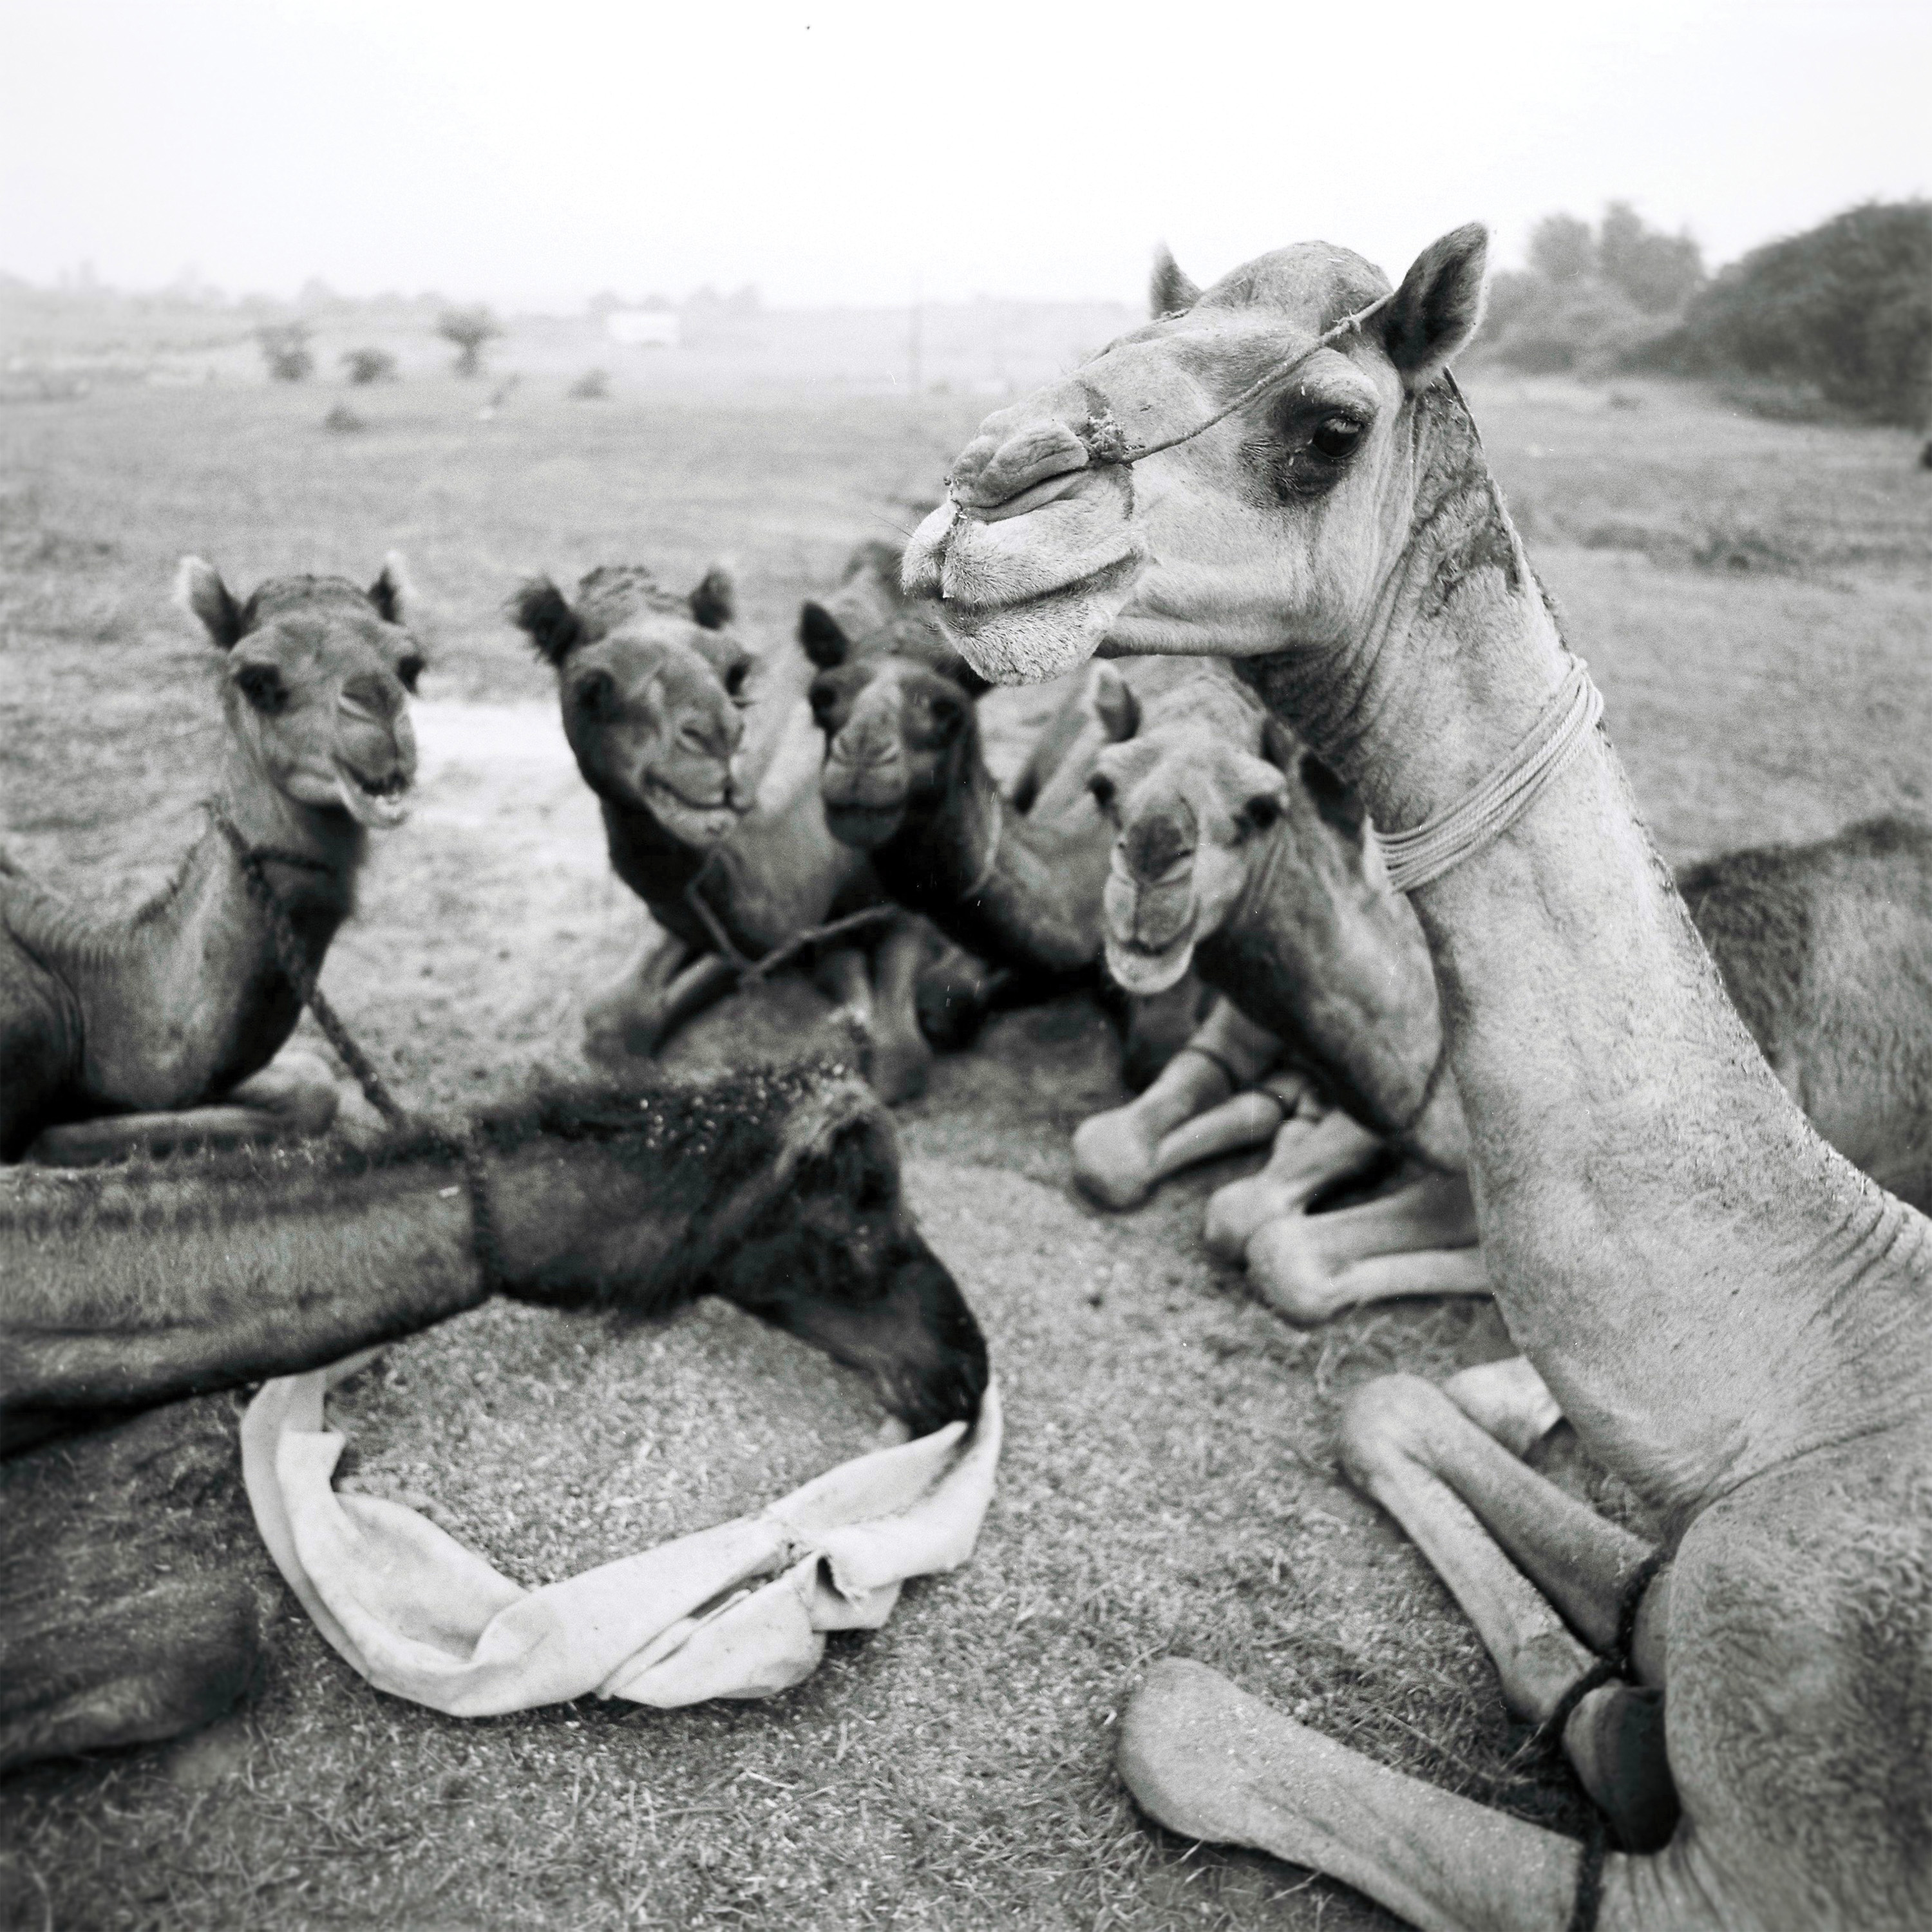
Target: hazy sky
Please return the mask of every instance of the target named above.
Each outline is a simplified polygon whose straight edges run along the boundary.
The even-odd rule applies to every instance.
[[[1162,236],[1203,280],[1266,248],[1318,235],[1358,248],[1396,272],[1436,233],[1472,217],[1490,222],[1508,260],[1540,214],[1628,197],[1654,222],[1690,227],[1716,261],[1864,198],[1932,190],[1932,4],[1920,0],[1651,0],[1624,4],[1388,0],[1163,0],[1160,5],[851,0],[735,4],[722,0],[0,0],[0,267],[44,280],[86,260],[112,283],[159,285],[189,264],[226,288],[288,292],[313,274],[350,292],[427,289],[516,305],[572,306],[607,285],[632,295],[755,282],[772,303],[903,302],[916,276],[927,296],[1139,297],[1151,243]]]

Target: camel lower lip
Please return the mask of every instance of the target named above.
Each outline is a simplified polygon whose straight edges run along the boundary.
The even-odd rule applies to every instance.
[[[895,805],[886,806],[862,804],[838,805],[826,801],[826,809],[827,826],[840,842],[868,850],[886,843],[898,829],[903,817],[903,806]]]
[[[338,766],[334,783],[335,794],[343,808],[360,824],[376,829],[392,829],[404,822],[409,813],[408,781],[399,776],[375,785],[346,766]]]
[[[1130,552],[1078,578],[1022,597],[978,606],[948,597],[943,607],[949,624],[964,634],[972,637],[983,626],[1045,608],[1059,600],[1071,600],[1107,592],[1119,587],[1136,572],[1141,560],[1138,553]]]
[[[1160,949],[1150,949],[1132,941],[1108,940],[1106,950],[1108,970],[1117,983],[1130,994],[1146,996],[1166,991],[1183,977],[1191,964],[1193,943],[1190,934]]]
[[[740,814],[746,808],[733,800],[727,792],[707,801],[693,799],[666,782],[654,776],[646,775],[643,782],[646,790],[658,792],[688,811],[704,814],[728,812]]]

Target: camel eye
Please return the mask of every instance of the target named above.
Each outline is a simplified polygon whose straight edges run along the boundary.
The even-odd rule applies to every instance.
[[[946,740],[957,735],[964,722],[964,707],[961,703],[948,697],[938,697],[931,701],[930,714],[934,729]]]
[[[1354,418],[1337,415],[1324,418],[1317,424],[1310,440],[1315,452],[1328,462],[1338,464],[1346,460],[1358,448],[1366,425]]]
[[[723,682],[726,694],[736,703],[744,703],[746,688],[751,666],[749,658],[739,660],[728,668],[724,675]]]
[[[1243,821],[1248,831],[1257,833],[1265,832],[1277,824],[1283,815],[1280,800],[1271,794],[1260,794],[1251,798],[1243,811]]]
[[[265,716],[275,716],[286,707],[288,694],[278,670],[272,664],[250,664],[242,666],[236,673],[236,682],[252,706]]]
[[[608,718],[615,708],[615,685],[608,674],[598,670],[586,676],[578,684],[573,697],[580,714],[588,718]]]
[[[414,695],[417,692],[419,679],[425,667],[424,660],[418,655],[404,657],[397,667],[398,676],[409,693]]]

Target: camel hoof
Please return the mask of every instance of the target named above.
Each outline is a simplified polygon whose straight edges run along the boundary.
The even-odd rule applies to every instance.
[[[1209,1201],[1204,1231],[1207,1245],[1219,1258],[1232,1262],[1242,1259],[1256,1232],[1268,1223],[1294,1215],[1298,1205],[1278,1184],[1263,1174],[1255,1174],[1230,1183],[1214,1191]]]
[[[1274,1311],[1296,1325],[1315,1325],[1330,1320],[1352,1304],[1340,1278],[1330,1270],[1309,1244],[1307,1216],[1294,1214],[1264,1222],[1250,1239],[1244,1252],[1249,1276],[1257,1291]]]
[[[1099,1204],[1118,1211],[1137,1206],[1150,1195],[1156,1144],[1133,1120],[1132,1108],[1120,1108],[1090,1117],[1076,1130],[1071,1148],[1076,1179],[1082,1190]]]

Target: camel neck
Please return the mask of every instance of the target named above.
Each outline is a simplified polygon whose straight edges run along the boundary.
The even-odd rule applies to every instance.
[[[1105,872],[1106,843],[1096,820],[1083,841],[1076,824],[1042,824],[1003,802],[974,736],[964,746],[955,776],[937,809],[912,814],[888,845],[874,855],[880,876],[895,898],[929,918],[956,942],[993,962],[1025,973],[1058,976],[1090,968],[1100,952],[1100,896]],[[1084,798],[1077,809],[1094,816]]]
[[[1469,1132],[1470,1166],[1490,1276],[1506,1320],[1586,1438],[1668,1501],[1697,1504],[1778,1460],[1917,1408],[1918,1376],[1900,1366],[1924,1360],[1932,1256],[1923,1220],[1873,1187],[1816,1136],[1777,1083],[1730,1005],[1646,831],[1607,738],[1599,731],[1504,834],[1415,894]],[[1320,751],[1358,785],[1378,824],[1406,830],[1453,802],[1493,772],[1550,700],[1568,660],[1484,468],[1454,443],[1445,461],[1423,461],[1415,534],[1388,575],[1371,622],[1326,680],[1313,664],[1262,665],[1256,680],[1271,704],[1306,699]]]

